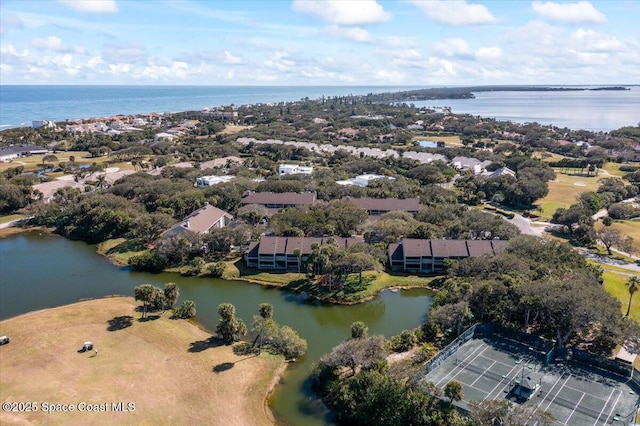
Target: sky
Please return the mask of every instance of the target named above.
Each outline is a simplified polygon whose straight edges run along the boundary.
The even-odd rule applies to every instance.
[[[0,84],[241,85],[386,85],[419,86],[517,84],[640,84],[640,0],[567,1],[481,0],[298,0],[258,1],[228,0],[206,1],[184,0],[0,0]]]

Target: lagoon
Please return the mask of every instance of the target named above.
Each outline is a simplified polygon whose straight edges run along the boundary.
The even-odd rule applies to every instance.
[[[458,114],[468,114],[519,123],[530,123],[535,122],[545,125],[553,125],[560,128],[579,129],[608,132],[625,126],[638,126],[640,121],[640,86],[630,86],[630,90],[618,91],[596,90],[572,91],[511,91],[475,92],[475,98],[467,99],[451,99],[420,101],[411,102],[417,107],[436,108],[450,107],[452,112]]]
[[[274,307],[274,319],[280,323],[292,326],[308,343],[308,354],[290,366],[270,401],[274,413],[283,425],[323,425],[331,423],[324,406],[309,394],[305,382],[313,362],[350,334],[350,324],[360,319],[368,325],[370,334],[382,334],[389,337],[405,329],[416,327],[426,319],[426,313],[431,302],[431,292],[423,290],[386,291],[372,301],[354,306],[328,305],[309,300],[303,295],[240,281],[230,281],[208,278],[186,277],[168,273],[153,274],[137,272],[113,265],[109,260],[96,254],[94,246],[56,236],[34,232],[27,232],[0,239],[0,320],[35,310],[58,306],[89,298],[96,298],[114,294],[132,295],[134,286],[147,283],[161,287],[167,282],[176,282],[180,290],[180,300],[190,299],[196,302],[198,323],[207,330],[213,331],[218,320],[217,305],[228,301],[236,306],[238,316],[250,325],[260,303],[271,303]]]

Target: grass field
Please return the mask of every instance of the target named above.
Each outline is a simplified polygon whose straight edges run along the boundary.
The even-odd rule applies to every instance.
[[[9,222],[20,219],[20,218],[24,217],[24,215],[18,214],[14,214],[10,215],[0,216],[0,224]]]
[[[284,364],[281,357],[265,354],[258,356],[236,356],[230,346],[219,345],[210,334],[183,320],[171,320],[168,313],[144,322],[138,320],[137,303],[131,298],[118,297],[84,302],[27,314],[0,322],[0,334],[11,336],[11,343],[0,348],[0,397],[1,401],[34,402],[39,411],[27,413],[0,412],[0,424],[105,424],[141,425],[164,424],[266,425],[274,424],[274,419],[265,406],[265,397],[277,373]],[[73,412],[42,413],[42,402],[54,404],[68,404],[74,408]],[[135,411],[114,411],[112,404],[120,402],[134,404]],[[84,341],[93,341],[98,352],[78,352]],[[110,408],[102,412],[79,411],[83,405]]]
[[[89,153],[85,151],[68,151],[64,152],[58,152],[54,154],[59,160],[53,162],[53,164],[57,165],[61,162],[69,162],[70,156],[74,156],[76,165],[85,164],[90,165],[94,163],[102,164],[103,163],[109,163],[107,167],[116,167],[120,169],[134,170],[134,167],[128,162],[117,162],[111,163],[112,158],[106,156],[100,157],[91,157]],[[0,172],[12,168],[20,166],[24,166],[25,170],[33,170],[42,169],[43,155],[35,155],[34,156],[24,157],[16,159],[8,163],[0,163]],[[58,174],[47,174],[51,177],[58,177]]]
[[[607,292],[616,298],[621,301],[621,311],[626,314],[629,300],[629,295],[628,288],[626,285],[630,272],[625,273],[615,272],[610,268],[607,268],[603,266],[605,270],[603,275],[604,279],[604,287]],[[637,293],[633,296],[630,314],[630,317],[640,322],[640,298]]]
[[[131,257],[143,254],[147,249],[134,244],[124,238],[118,238],[105,241],[96,245],[96,252],[99,254],[107,257],[115,263],[119,265],[128,265],[128,261]]]
[[[603,176],[593,176],[566,174],[561,173],[556,169],[557,178],[553,181],[549,182],[549,194],[545,197],[536,203],[542,207],[542,215],[543,219],[550,219],[554,212],[559,208],[567,208],[576,202],[576,196],[583,192],[596,191],[599,185],[599,179]]]
[[[619,230],[622,235],[632,237],[634,240],[634,246],[636,251],[636,255],[640,254],[640,221],[636,221],[626,220],[623,221],[615,220],[610,227],[610,228]],[[603,226],[601,223],[596,224],[596,228],[599,229]]]

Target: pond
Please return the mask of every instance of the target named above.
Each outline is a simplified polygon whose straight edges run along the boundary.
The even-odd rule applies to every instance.
[[[350,335],[350,323],[360,320],[367,324],[370,334],[382,334],[389,337],[407,328],[415,327],[426,319],[426,313],[431,302],[431,292],[423,290],[386,291],[370,302],[351,306],[328,305],[309,300],[303,295],[240,281],[230,281],[208,278],[186,277],[170,273],[152,274],[136,272],[113,266],[110,261],[96,254],[93,246],[59,237],[30,231],[0,239],[0,320],[35,310],[58,306],[89,298],[96,298],[114,294],[133,295],[133,288],[138,285],[148,283],[161,287],[168,282],[176,282],[180,290],[180,300],[190,299],[196,302],[197,320],[206,330],[213,331],[218,320],[217,305],[228,301],[236,306],[238,315],[250,326],[253,315],[257,313],[260,302],[274,305],[274,319],[280,323],[292,326],[308,343],[308,354],[290,366],[283,377],[283,383],[277,387],[270,404],[280,423],[290,425],[322,425],[330,423],[324,406],[311,396],[305,383],[312,365],[324,353]]]

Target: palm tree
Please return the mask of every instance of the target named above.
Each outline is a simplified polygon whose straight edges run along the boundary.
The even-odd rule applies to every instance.
[[[297,247],[294,251],[294,255],[295,255],[297,259],[298,273],[300,273],[301,265],[301,255],[302,253],[300,249],[298,248]]]
[[[629,316],[632,300],[633,294],[640,289],[640,277],[636,276],[633,276],[628,279],[627,283],[628,289],[630,296],[628,307],[626,314],[626,316]]]

